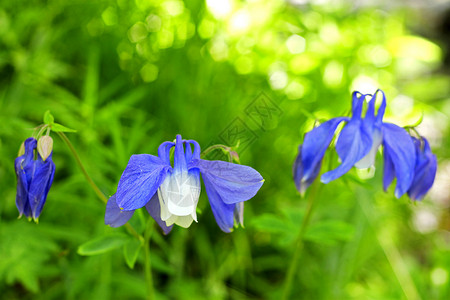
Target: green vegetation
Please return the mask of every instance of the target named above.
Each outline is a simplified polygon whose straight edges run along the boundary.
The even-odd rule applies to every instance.
[[[105,207],[85,179],[69,149],[55,132],[53,160],[56,166],[55,179],[38,224],[19,219],[15,204],[16,182],[13,162],[23,141],[31,135],[49,109],[57,122],[77,131],[66,132],[93,180],[107,197],[113,193],[131,154],[156,152],[159,144],[182,133],[183,138],[197,140],[204,150],[212,144],[236,145],[241,163],[257,169],[266,180],[258,194],[245,205],[245,227],[225,235],[216,224],[203,190],[198,207],[199,220],[188,229],[177,227],[166,237],[155,227],[150,237],[153,283],[157,299],[280,299],[296,241],[307,207],[308,197],[316,197],[292,289],[292,299],[450,299],[450,198],[449,194],[450,164],[450,77],[443,64],[445,50],[443,42],[420,36],[414,29],[426,32],[434,28],[421,11],[399,6],[394,9],[366,6],[354,7],[353,1],[323,1],[314,5],[308,1],[254,0],[250,1],[224,0],[89,1],[85,0],[18,0],[0,2],[0,299],[145,299],[147,292],[143,243],[132,238],[126,229],[104,226]],[[416,130],[427,137],[439,160],[438,175],[433,189],[421,203],[411,203],[407,196],[395,199],[392,185],[386,193],[382,191],[382,154],[378,154],[375,169],[351,172],[327,185],[315,182],[303,198],[296,192],[291,168],[304,134],[318,121],[349,114],[353,89],[372,94],[378,87],[385,91],[388,103],[385,120],[407,127],[424,118]],[[132,217],[131,226],[143,236],[149,214],[141,209]],[[334,151],[328,151],[321,171],[338,164]]]

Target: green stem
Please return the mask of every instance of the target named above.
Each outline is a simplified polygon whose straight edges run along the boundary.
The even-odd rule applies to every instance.
[[[225,145],[219,144],[215,145],[209,147],[201,153],[201,157],[205,157],[206,155],[214,150],[219,149],[223,150],[225,149],[229,149],[231,148]]]
[[[145,273],[147,289],[147,300],[151,300],[155,299],[154,292],[152,274],[151,266],[150,247],[150,241],[151,235],[153,231],[153,223],[152,218],[149,218],[144,236],[144,240],[145,260]]]
[[[308,195],[308,201],[305,215],[302,222],[295,244],[294,254],[290,263],[285,282],[282,298],[284,300],[289,299],[291,293],[292,287],[293,282],[298,268],[299,259],[302,251],[304,247],[304,237],[306,230],[311,218],[314,206],[318,188],[317,185],[319,184],[315,184],[314,190]]]
[[[88,182],[100,200],[106,204],[108,200],[107,198],[100,190],[89,175],[83,165],[80,158],[72,144],[65,134],[62,132],[57,132],[58,134],[61,138],[66,144],[72,153],[77,163]]]
[[[395,275],[404,294],[406,299],[411,300],[418,300],[422,299],[410,274],[410,272],[402,256],[392,240],[384,237],[382,235],[376,224],[374,213],[375,209],[369,202],[362,199],[359,202],[360,205],[364,214],[375,234],[379,244],[385,255]]]
[[[77,163],[89,184],[96,194],[101,201],[106,204],[108,200],[108,199],[101,191],[89,175],[83,165],[80,158],[72,144],[65,134],[62,132],[57,132],[57,133],[66,144],[73,155]],[[143,239],[142,238],[134,229],[130,224],[126,223],[125,226],[128,232],[131,234],[139,240]]]
[[[43,133],[45,130],[49,128],[48,125],[43,124],[43,125],[38,126],[35,130],[33,134],[33,136],[35,139],[39,139],[39,138]]]

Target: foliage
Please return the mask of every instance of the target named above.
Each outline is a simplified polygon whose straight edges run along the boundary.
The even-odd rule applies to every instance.
[[[204,150],[211,144],[241,145],[237,149],[241,163],[254,167],[266,180],[261,190],[245,207],[245,229],[240,228],[229,234],[222,233],[215,223],[205,195],[200,197],[198,222],[186,230],[177,226],[168,237],[155,229],[151,237],[151,253],[154,283],[158,299],[279,299],[295,241],[305,212],[308,194],[301,198],[297,193],[292,178],[291,167],[304,133],[311,129],[315,121],[348,114],[351,108],[351,91],[374,92],[379,86],[386,92],[388,101],[387,118],[403,126],[411,125],[424,118],[417,130],[429,139],[439,163],[435,187],[423,201],[414,205],[405,197],[395,200],[392,189],[385,193],[381,189],[382,157],[378,155],[375,169],[362,172],[353,170],[339,180],[315,186],[317,203],[308,229],[293,292],[300,299],[442,299],[450,298],[449,197],[449,151],[450,79],[442,64],[445,53],[442,42],[420,36],[412,30],[422,26],[421,32],[431,31],[419,12],[407,7],[355,7],[352,1],[264,1],[199,1],[161,0],[157,1],[17,0],[0,3],[0,175],[1,181],[0,224],[0,293],[4,299],[136,299],[145,298],[144,255],[140,242],[131,239],[124,228],[113,229],[103,225],[105,205],[96,198],[64,143],[54,134],[53,157],[56,167],[55,179],[38,224],[18,219],[14,201],[16,189],[13,161],[21,144],[42,121],[42,117],[48,109],[44,122],[65,131],[74,128],[76,132],[66,132],[92,177],[106,196],[115,192],[120,175],[133,153],[155,153],[158,145],[180,133],[185,138],[197,139]],[[146,211],[138,211],[132,219],[132,226],[140,233],[144,232]],[[329,152],[324,159],[324,169],[337,164],[337,157]]]

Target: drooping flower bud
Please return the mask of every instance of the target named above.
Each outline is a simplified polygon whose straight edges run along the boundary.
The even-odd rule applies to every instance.
[[[235,162],[240,163],[240,159],[238,153],[236,151],[230,150],[229,155],[231,156],[232,160],[237,161]]]
[[[23,141],[19,149],[18,156],[18,157],[24,155],[25,153],[25,146]]]
[[[55,170],[55,166],[51,158],[51,151],[45,162],[43,160],[41,155],[38,159],[35,159],[35,152],[38,142],[32,136],[24,142],[24,154],[16,158],[14,162],[15,170],[17,177],[17,185],[16,204],[20,214],[20,216],[24,215],[28,218],[33,219],[37,222],[47,198],[48,193],[52,184]]]
[[[52,152],[53,146],[53,139],[49,136],[41,136],[38,141],[37,148],[38,152],[44,162],[48,157],[49,157]]]

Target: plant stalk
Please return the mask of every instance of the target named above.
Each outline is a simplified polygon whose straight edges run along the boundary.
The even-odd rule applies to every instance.
[[[71,142],[63,132],[56,132],[65,143],[68,147],[75,159],[83,174],[93,190],[101,201],[106,204],[108,201],[108,199],[101,191],[89,175],[83,165],[79,156]],[[128,232],[139,240],[142,240],[142,236],[139,235],[130,224],[126,223],[125,226]]]
[[[305,215],[304,215],[298,235],[295,242],[295,248],[293,256],[290,263],[286,278],[282,297],[281,299],[285,300],[289,299],[291,292],[293,283],[298,267],[300,256],[304,247],[304,236],[306,232],[307,227],[309,224],[312,215],[318,188],[318,184],[315,184],[314,190],[308,195],[308,201]]]
[[[153,231],[153,222],[151,217],[149,217],[147,224],[146,230],[144,234],[144,240],[145,262],[145,274],[147,289],[147,300],[151,300],[155,299],[153,284],[152,272],[151,267],[150,245],[151,236]]]

